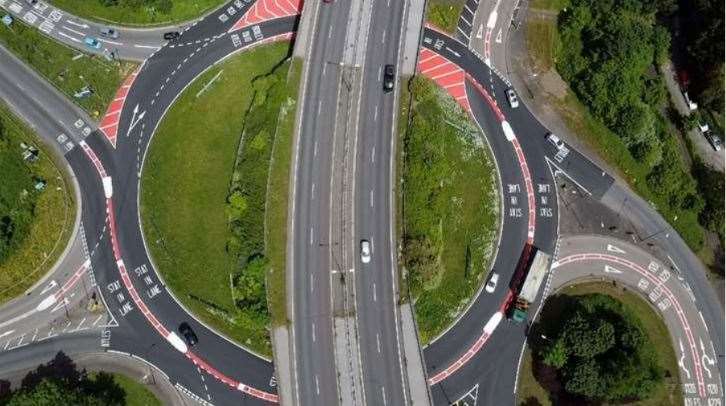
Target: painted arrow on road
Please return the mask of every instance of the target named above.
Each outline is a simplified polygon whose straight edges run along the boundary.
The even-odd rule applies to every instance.
[[[134,128],[144,117],[146,112],[145,110],[140,113],[139,112],[139,104],[137,104],[134,108],[132,118],[131,117],[129,128],[128,128],[126,136],[129,137],[130,133]],[[137,116],[138,113],[138,118]]]

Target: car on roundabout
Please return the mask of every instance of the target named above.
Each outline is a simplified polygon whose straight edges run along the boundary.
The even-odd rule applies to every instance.
[[[495,272],[492,272],[492,274],[485,286],[485,291],[489,293],[493,293],[495,290],[498,282],[499,276],[499,274]]]
[[[179,326],[178,330],[184,339],[187,345],[192,346],[196,345],[198,342],[198,338],[197,336],[191,327],[187,322],[182,322]]]

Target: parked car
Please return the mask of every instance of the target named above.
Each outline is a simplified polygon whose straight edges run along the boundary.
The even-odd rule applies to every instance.
[[[707,134],[707,138],[715,151],[720,151],[721,147],[721,141],[719,137],[712,133],[708,133],[710,134]]]
[[[98,39],[94,37],[85,37],[84,40],[85,45],[90,48],[95,49],[99,49],[103,46],[102,45]]]
[[[360,247],[361,262],[365,264],[369,263],[371,258],[371,248],[370,243],[369,241],[364,239],[365,240],[361,240]]]
[[[493,293],[495,291],[499,277],[498,273],[494,272],[492,272],[492,274],[485,286],[485,290],[489,293]]]
[[[556,135],[550,132],[548,132],[545,137],[548,141],[554,145],[558,150],[561,150],[565,148],[565,145],[563,141]]]
[[[516,94],[513,89],[509,88],[511,89],[507,89],[506,94],[511,108],[517,108],[519,105],[518,99]]]
[[[395,69],[394,65],[388,64],[384,68],[384,74],[383,87],[384,91],[389,92],[393,90],[395,81]]]
[[[105,37],[115,39],[119,37],[119,35],[118,31],[110,27],[104,27],[100,29],[100,34]]]
[[[194,332],[189,324],[185,322],[182,322],[179,327],[178,331],[184,338],[188,346],[195,346],[198,342],[198,337]]]
[[[163,38],[166,40],[173,40],[177,39],[180,35],[180,33],[176,31],[170,31],[172,32],[167,32],[163,34]]]

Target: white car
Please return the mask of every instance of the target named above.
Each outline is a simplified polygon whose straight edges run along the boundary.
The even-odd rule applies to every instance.
[[[365,264],[369,263],[371,259],[371,246],[369,241],[367,240],[361,240],[360,247],[361,262]]]
[[[554,145],[558,150],[561,150],[565,148],[565,145],[563,141],[556,135],[550,132],[548,132],[545,137],[548,141]]]
[[[492,272],[492,274],[488,282],[486,283],[485,288],[486,292],[491,293],[495,291],[497,284],[499,276],[496,272]]]
[[[511,89],[507,89],[506,94],[510,105],[513,109],[518,107],[519,106],[518,99],[514,90],[510,88]]]

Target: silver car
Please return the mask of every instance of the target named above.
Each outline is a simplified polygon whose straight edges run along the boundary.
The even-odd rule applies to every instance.
[[[492,274],[488,282],[486,283],[485,288],[486,292],[491,293],[495,291],[497,284],[499,276],[496,272],[492,272]]]
[[[563,141],[556,135],[550,132],[546,134],[545,138],[551,143],[559,150],[565,149],[565,145]]]
[[[360,248],[361,262],[365,264],[369,263],[371,259],[371,245],[369,241],[364,239],[365,240],[361,240],[360,244]]]

